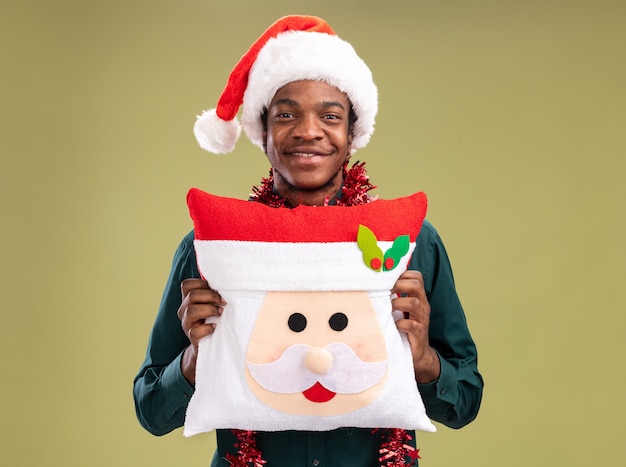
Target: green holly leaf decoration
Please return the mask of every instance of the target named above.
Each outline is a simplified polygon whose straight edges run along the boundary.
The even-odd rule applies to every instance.
[[[398,265],[401,258],[408,252],[410,244],[410,240],[409,235],[401,235],[395,239],[391,248],[385,252],[383,266],[386,271],[394,269]]]
[[[384,254],[378,245],[376,236],[369,228],[363,225],[359,225],[357,235],[357,243],[363,255],[363,260],[367,266],[375,271],[380,271],[383,265]]]
[[[409,235],[402,235],[397,237],[390,248],[384,254],[378,244],[377,238],[371,229],[363,225],[359,225],[357,235],[357,243],[363,255],[363,259],[366,265],[371,269],[378,272],[382,270],[389,271],[397,267],[402,257],[406,255],[409,250],[410,244],[410,239]]]

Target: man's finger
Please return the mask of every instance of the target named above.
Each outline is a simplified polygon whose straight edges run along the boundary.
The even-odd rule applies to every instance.
[[[187,296],[191,290],[198,289],[210,289],[209,284],[205,280],[197,278],[192,278],[186,279],[181,283],[181,290],[183,298]]]

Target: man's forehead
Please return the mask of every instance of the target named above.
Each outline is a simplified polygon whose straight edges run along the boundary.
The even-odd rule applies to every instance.
[[[270,106],[281,105],[281,104],[297,106],[304,102],[317,101],[322,105],[327,106],[338,106],[345,109],[349,104],[349,99],[346,93],[345,93],[338,88],[324,81],[310,80],[302,80],[288,83],[277,90],[270,103]]]

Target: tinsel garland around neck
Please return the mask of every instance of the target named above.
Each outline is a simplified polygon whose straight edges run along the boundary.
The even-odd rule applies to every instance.
[[[412,437],[406,430],[396,428],[392,429],[375,429],[371,432],[383,438],[379,450],[379,461],[381,467],[409,467],[417,465],[417,459],[420,459],[419,450],[408,444]],[[233,467],[263,467],[267,462],[262,456],[262,452],[258,447],[256,443],[256,432],[248,430],[231,430],[238,440],[234,446],[237,450],[237,454],[226,453],[225,460]],[[404,460],[408,457],[410,460],[408,463]]]
[[[398,429],[375,429],[371,432],[382,438],[379,450],[379,461],[381,467],[404,467],[416,465],[416,460],[420,458],[419,450],[408,444],[412,437],[406,430]],[[377,187],[371,184],[364,167],[365,163],[356,162],[348,169],[349,158],[343,166],[343,185],[340,193],[335,199],[335,204],[339,206],[351,206],[364,204],[376,200],[376,197],[367,193]],[[262,467],[268,462],[262,458],[262,452],[257,446],[255,432],[246,430],[232,430],[237,439],[235,446],[238,450],[236,455],[228,453],[225,459],[234,467]],[[252,188],[250,200],[262,203],[272,207],[286,207],[286,200],[279,196],[274,189],[274,181],[271,169],[269,176],[261,179],[261,184]],[[408,464],[405,460],[406,456],[411,460]],[[329,204],[331,200],[327,198],[325,205]]]
[[[339,206],[350,206],[364,204],[374,200],[378,198],[367,193],[376,188],[370,181],[364,166],[365,162],[356,162],[348,169],[349,158],[344,164],[342,169],[343,175],[343,183],[340,195],[336,197],[335,204]],[[274,189],[274,177],[270,169],[269,177],[261,179],[261,185],[252,187],[252,192],[250,196],[250,200],[262,203],[272,207],[282,207],[286,206],[286,201]],[[329,204],[331,200],[327,199],[325,204]]]

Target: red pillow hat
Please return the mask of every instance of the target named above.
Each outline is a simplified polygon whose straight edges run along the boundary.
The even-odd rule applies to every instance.
[[[212,195],[197,189],[190,189],[187,199],[195,230],[195,247],[200,271],[215,290],[300,291],[390,290],[406,267],[426,211],[427,200],[424,193],[391,200],[378,200],[372,203],[351,207],[301,205],[292,209],[274,209],[263,204]]]
[[[230,74],[228,81],[220,97],[216,108],[205,111],[198,117],[194,127],[194,133],[200,146],[207,151],[219,154],[233,151],[242,129],[237,119],[238,108],[243,104],[242,125],[247,136],[255,144],[262,148],[263,129],[260,118],[262,111],[269,106],[271,100],[279,89],[290,82],[302,80],[320,80],[336,87],[348,96],[358,117],[354,129],[352,149],[356,150],[367,145],[374,130],[374,125],[378,104],[376,87],[369,69],[350,44],[339,38],[324,20],[313,16],[287,16],[278,20],[268,28],[241,58]]]

